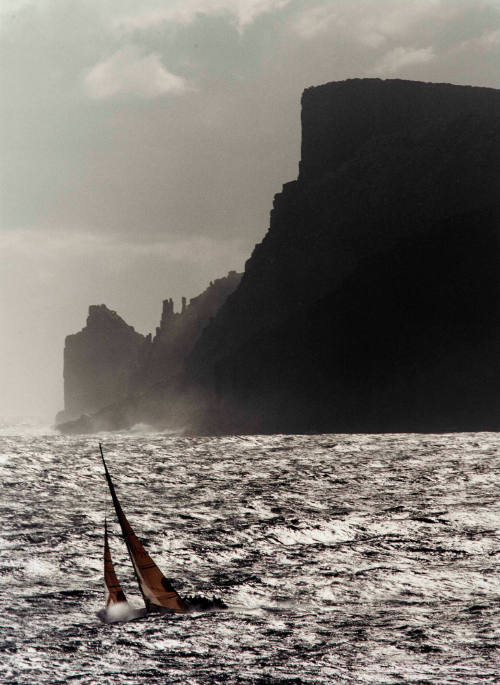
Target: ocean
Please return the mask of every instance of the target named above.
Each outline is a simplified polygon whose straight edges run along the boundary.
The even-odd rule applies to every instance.
[[[208,438],[156,433],[140,426],[130,433],[104,433],[98,436],[63,436],[42,428],[3,425],[0,431],[0,468],[2,480],[0,544],[1,659],[0,683],[35,685],[64,683],[296,685],[304,683],[440,683],[494,683],[500,680],[498,652],[500,631],[499,528],[500,517],[499,434],[397,435],[263,435]],[[116,571],[131,605],[139,607],[142,602],[108,495],[98,448],[101,441],[125,513],[153,558],[181,594],[216,595],[229,605],[226,611],[169,616],[151,615],[140,621],[111,625],[101,624],[95,613],[104,606],[103,561],[103,526],[107,516]]]

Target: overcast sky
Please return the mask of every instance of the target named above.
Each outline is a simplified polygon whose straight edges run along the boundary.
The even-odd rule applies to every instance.
[[[160,317],[162,298],[194,297],[212,280],[232,269],[242,270],[245,260],[267,231],[273,195],[297,175],[300,146],[300,96],[304,87],[347,78],[372,76],[500,87],[500,0],[0,0],[1,96],[2,116],[0,274],[1,385],[0,416],[35,413],[51,418],[62,405],[62,366],[64,337],[83,328],[89,304],[105,303],[143,334],[155,329]]]

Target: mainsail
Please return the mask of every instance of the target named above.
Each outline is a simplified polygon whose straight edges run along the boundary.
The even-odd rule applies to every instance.
[[[105,519],[104,548],[104,571],[105,583],[107,591],[107,596],[106,607],[122,602],[127,602],[126,597],[122,589],[115,572],[108,541],[107,523]]]
[[[145,603],[148,611],[153,611],[162,608],[175,612],[182,613],[188,610],[187,606],[158,567],[151,558],[134,532],[122,510],[103,456],[102,447],[100,443],[100,449],[106,477],[115,509],[121,528],[122,534],[128,550]]]

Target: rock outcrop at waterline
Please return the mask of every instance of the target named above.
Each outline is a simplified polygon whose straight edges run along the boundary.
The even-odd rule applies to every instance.
[[[146,392],[151,401],[123,409],[115,406],[116,416],[145,420],[149,410],[156,411],[155,420],[172,421],[200,432],[246,432],[499,430],[500,422],[500,92],[491,89],[391,80],[365,79],[332,83],[305,90],[302,101],[302,156],[297,180],[286,184],[274,200],[269,231],[248,259],[242,281],[201,334],[183,363],[183,374]]]

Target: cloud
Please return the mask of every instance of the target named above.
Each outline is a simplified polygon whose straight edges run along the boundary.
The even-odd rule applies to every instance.
[[[115,22],[116,27],[125,31],[143,30],[152,28],[167,22],[177,23],[186,25],[192,23],[200,15],[227,14],[234,19],[239,31],[254,22],[257,17],[266,13],[283,8],[289,4],[290,0],[175,0],[166,6],[147,9],[135,14],[120,17]]]
[[[403,68],[409,66],[427,63],[434,59],[435,55],[432,47],[421,48],[419,49],[402,47],[400,46],[386,53],[376,64],[372,70],[376,73],[391,75]]]
[[[184,93],[190,89],[186,80],[168,71],[161,62],[159,55],[155,54],[142,55],[140,49],[133,45],[128,45],[114,53],[111,57],[97,64],[87,72],[84,78],[84,87],[88,96],[95,99],[109,99],[119,95],[132,95],[148,99],[169,94],[179,95]]]
[[[444,11],[441,0],[421,0],[417,3],[399,2],[395,0],[359,0],[355,3],[349,2],[333,2],[329,0],[324,1],[299,13],[292,23],[292,29],[301,38],[307,40],[328,32],[338,30],[353,39],[370,48],[377,48],[389,39],[401,37],[409,32],[415,25],[432,17],[436,20]]]
[[[495,31],[489,31],[485,33],[478,39],[478,43],[487,50],[492,49],[500,45],[500,29]]]
[[[380,11],[382,9],[378,3],[372,4],[373,12],[372,16],[367,16],[362,23],[363,29],[375,31],[387,38],[392,37],[398,38],[412,30],[417,24],[430,18],[437,20],[448,14],[440,0],[419,0],[419,2],[409,3],[397,3],[391,8],[386,7],[384,12]]]
[[[500,30],[488,30],[479,36],[462,42],[457,48],[461,50],[467,50],[471,48],[475,49],[476,48],[483,51],[493,51],[500,47]]]
[[[2,3],[0,3],[0,15],[10,15],[14,14],[19,11],[25,9],[23,8],[28,7],[32,4],[32,0],[2,0]]]
[[[319,34],[327,32],[334,25],[339,23],[339,19],[333,7],[328,5],[324,5],[311,8],[299,14],[295,19],[292,26],[296,34],[303,39],[308,39],[313,38]]]

